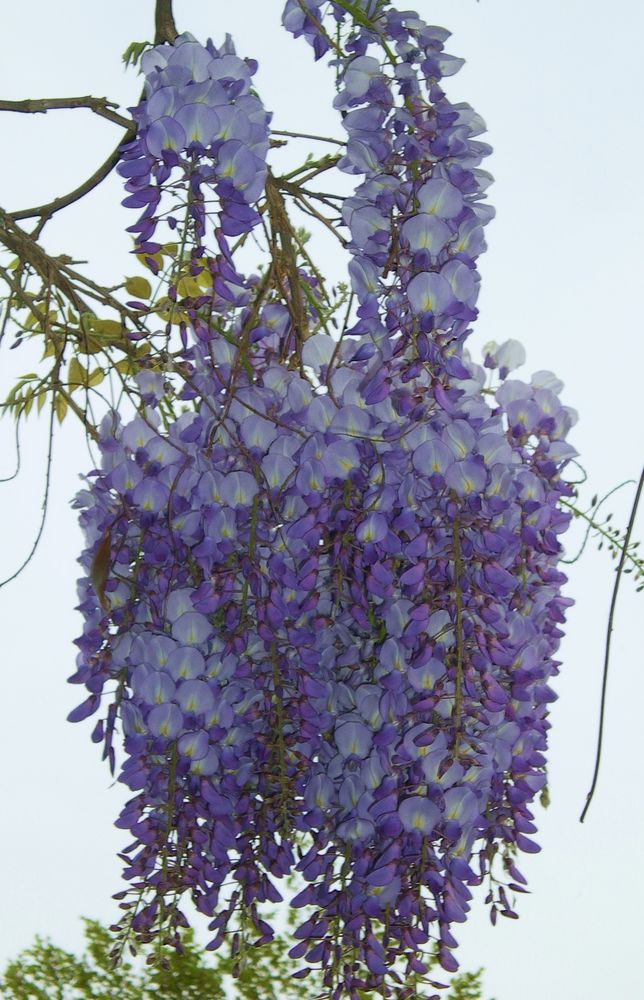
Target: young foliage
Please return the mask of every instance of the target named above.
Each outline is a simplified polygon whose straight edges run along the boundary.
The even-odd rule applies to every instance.
[[[86,948],[81,956],[76,956],[40,938],[8,964],[0,978],[0,997],[4,1000],[223,1000],[310,1000],[315,985],[309,980],[303,985],[292,978],[292,964],[286,956],[287,945],[284,938],[279,937],[253,954],[236,979],[232,978],[232,960],[220,953],[212,957],[196,944],[191,929],[183,936],[182,953],[169,952],[161,964],[123,959],[116,967],[111,958],[113,940],[109,930],[95,921],[84,920]],[[445,1000],[481,1000],[481,971],[455,976]]]

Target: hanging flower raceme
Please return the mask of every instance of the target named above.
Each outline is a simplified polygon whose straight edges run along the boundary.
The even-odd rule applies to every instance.
[[[322,7],[327,6],[329,20],[351,26],[346,56],[335,59],[342,85],[334,104],[342,112],[349,143],[339,169],[367,178],[344,203],[343,218],[350,231],[350,249],[354,258],[349,267],[353,289],[360,303],[359,322],[352,331],[374,340],[381,350],[391,350],[390,339],[399,348],[413,340],[417,358],[434,361],[441,346],[462,342],[476,313],[479,278],[475,262],[485,247],[483,228],[494,213],[483,201],[491,176],[478,167],[491,148],[475,138],[486,129],[482,120],[467,104],[450,104],[439,84],[442,78],[458,71],[463,61],[443,52],[449,32],[426,24],[414,12],[400,13],[384,3],[363,4],[367,24],[355,24],[340,4],[309,5],[310,17],[305,17],[301,4],[288,0],[284,14],[284,25],[295,34],[304,34],[319,53],[315,40],[329,40],[335,31],[331,25],[327,31]]]
[[[257,63],[239,58],[229,36],[219,50],[209,41],[204,47],[186,32],[172,44],[159,45],[144,54],[141,61],[145,77],[145,97],[132,114],[138,126],[136,138],[123,149],[118,171],[125,179],[129,194],[123,203],[128,207],[141,209],[140,219],[127,230],[136,234],[137,250],[153,256],[161,247],[152,241],[160,221],[166,221],[171,230],[191,224],[190,248],[198,249],[205,235],[207,218],[214,222],[217,233],[226,238],[248,232],[260,221],[254,204],[263,192],[267,174],[268,127],[270,116],[251,90],[251,79]]]
[[[496,844],[531,850],[529,802],[543,784],[550,679],[566,602],[559,596],[558,535],[567,523],[556,503],[566,488],[558,478],[569,417],[548,388],[504,382],[494,412],[481,395],[481,370],[456,392],[451,415],[435,403],[426,384],[424,405],[403,419],[389,401],[364,403],[365,363],[338,362],[327,393],[315,392],[336,347],[322,334],[305,345],[302,361],[317,376],[310,382],[285,366],[273,365],[226,400],[203,360],[203,404],[161,433],[154,406],[124,427],[108,417],[102,432],[103,465],[79,500],[88,541],[81,595],[86,624],[75,679],[91,691],[75,719],[97,710],[104,685],[116,680],[119,694],[96,733],[111,754],[114,720],[120,718],[126,756],[120,779],[137,793],[118,822],[136,837],[126,874],[155,897],[135,918],[141,933],[157,918],[159,898],[189,890],[210,917],[218,945],[240,907],[248,909],[260,937],[271,933],[254,907],[279,895],[273,880],[296,867],[311,885],[296,902],[318,908],[300,929],[295,955],[321,964],[350,991],[360,980],[374,989],[401,955],[416,969],[415,947],[428,940],[434,923],[441,933],[443,965],[452,968],[450,924],[467,913],[473,854]],[[335,941],[337,930],[362,971],[339,971]],[[110,567],[100,594],[91,580],[99,557]],[[232,874],[239,888],[219,907],[221,884]],[[211,340],[208,356],[224,362],[230,345]],[[387,940],[379,940],[386,913]]]
[[[571,494],[561,471],[574,452],[565,439],[575,415],[559,402],[560,382],[542,371],[529,384],[507,376],[523,360],[515,342],[489,347],[484,366],[499,373],[494,385],[463,349],[476,285],[475,258],[483,248],[477,119],[467,107],[448,105],[436,81],[456,65],[441,49],[447,34],[383,3],[360,3],[366,19],[348,36],[339,100],[350,138],[342,168],[365,177],[343,211],[352,235],[350,273],[359,303],[357,324],[338,340],[312,331],[322,293],[316,276],[300,266],[296,276],[305,291],[297,308],[292,281],[269,286],[270,272],[247,279],[226,256],[240,294],[184,301],[186,334],[181,359],[185,413],[169,417],[162,374],[146,370],[137,377],[143,405],[128,423],[109,413],[100,429],[101,462],[77,500],[86,541],[79,590],[84,626],[73,683],[84,684],[89,695],[71,716],[75,721],[102,711],[93,735],[115,768],[115,735],[124,749],[118,778],[134,793],[117,822],[134,838],[123,854],[133,899],[124,902],[133,930],[143,941],[177,931],[185,921],[177,902],[186,892],[209,919],[213,946],[271,939],[262,904],[280,900],[279,879],[295,871],[306,884],[291,905],[306,908],[291,955],[321,969],[330,998],[353,1000],[361,989],[406,1000],[409,976],[424,975],[434,945],[444,969],[455,969],[453,925],[466,919],[472,892],[500,857],[506,873],[494,872],[493,910],[512,914],[503,878],[520,889],[516,852],[536,850],[531,802],[544,785],[549,709],[566,606],[558,563],[567,518],[559,501]],[[200,192],[212,186],[219,198],[213,220],[221,249],[233,218],[252,228],[262,167],[247,188],[220,179],[226,143],[235,141],[259,160],[267,117],[247,88],[251,68],[232,54],[183,36],[146,56],[147,98],[137,112],[140,131],[122,164],[131,191],[171,189],[188,207],[198,260],[227,284],[200,241],[210,214]],[[323,4],[287,4],[285,25],[324,52]],[[382,42],[397,53],[384,69],[367,51]],[[227,106],[236,140],[212,132]],[[249,109],[254,100],[255,132],[239,124]],[[145,209],[145,227],[157,224],[156,209]],[[342,25],[342,4],[331,10]]]

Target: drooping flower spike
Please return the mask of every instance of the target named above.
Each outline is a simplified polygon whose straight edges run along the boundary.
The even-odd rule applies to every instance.
[[[123,855],[133,892],[131,926],[143,941],[181,928],[177,899],[187,892],[210,921],[213,947],[271,938],[261,904],[280,900],[279,880],[295,870],[306,884],[291,904],[305,908],[292,955],[322,969],[327,993],[336,1000],[370,989],[405,1000],[408,977],[424,974],[433,945],[445,969],[455,969],[453,925],[466,919],[472,887],[489,874],[495,854],[502,857],[510,883],[521,888],[515,853],[536,850],[531,802],[545,783],[548,712],[567,601],[561,594],[560,537],[569,522],[558,501],[571,493],[561,472],[574,450],[564,440],[575,415],[559,403],[556,379],[541,372],[530,384],[507,377],[518,357],[515,342],[489,349],[485,366],[500,369],[496,389],[463,349],[478,281],[474,259],[483,248],[480,157],[472,111],[448,106],[437,81],[457,64],[441,50],[447,34],[381,2],[356,5],[366,15],[348,35],[339,101],[351,139],[342,168],[365,177],[343,211],[351,236],[349,269],[359,304],[357,322],[339,343],[321,332],[307,338],[295,326],[289,293],[252,305],[262,280],[238,275],[245,299],[187,307],[192,335],[184,354],[186,412],[168,421],[161,373],[141,372],[142,412],[127,423],[110,414],[101,426],[101,463],[76,501],[87,541],[79,590],[84,626],[74,678],[89,694],[71,717],[81,719],[105,708],[93,734],[114,766],[117,732],[124,752],[119,777],[134,793],[117,823],[135,838]],[[186,111],[200,87],[221,122],[221,86],[232,109],[245,95],[251,68],[232,54],[182,38],[153,52],[146,62],[148,106],[139,109],[138,162],[152,163],[157,183],[172,160],[174,191],[187,191],[196,162],[215,172],[224,147],[202,141],[216,125],[208,112]],[[309,39],[320,56],[335,34],[324,27],[324,14],[343,21],[342,4],[287,3],[284,25]],[[210,217],[221,239],[227,202],[254,208],[240,190],[220,185],[221,214]],[[108,551],[107,579],[97,590],[93,568]],[[490,902],[512,913],[503,884]],[[368,51],[384,42],[386,70]]]

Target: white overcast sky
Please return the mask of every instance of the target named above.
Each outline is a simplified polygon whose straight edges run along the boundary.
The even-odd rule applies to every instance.
[[[567,383],[564,399],[581,413],[573,438],[591,480],[585,498],[638,475],[642,454],[642,327],[644,214],[641,40],[644,36],[644,4],[632,0],[416,0],[420,15],[453,31],[447,50],[468,60],[460,74],[446,83],[451,99],[469,101],[486,119],[495,153],[486,165],[497,179],[489,195],[499,213],[488,231],[489,251],[481,261],[483,288],[473,350],[490,340],[520,339],[528,351],[527,370],[552,369]],[[595,802],[583,827],[577,822],[592,772],[605,626],[612,582],[611,561],[593,547],[571,571],[568,593],[578,601],[569,618],[551,740],[551,808],[537,811],[542,853],[521,860],[533,894],[520,898],[521,919],[492,928],[480,899],[467,925],[456,928],[463,968],[485,967],[486,995],[501,1000],[630,1000],[643,996],[641,896],[644,889],[644,795],[641,746],[644,675],[641,651],[644,599],[625,578],[617,616],[602,774]],[[89,739],[89,724],[73,727],[64,718],[80,694],[64,682],[73,669],[73,639],[82,624],[74,606],[80,535],[69,503],[90,460],[78,429],[65,426],[57,438],[51,504],[43,545],[23,577],[0,592],[2,699],[0,710],[0,797],[4,813],[0,828],[0,966],[38,932],[71,949],[81,946],[81,914],[110,922],[116,913],[110,895],[121,887],[116,851],[124,845],[123,834],[111,827],[124,793],[114,786]],[[104,94],[126,107],[135,103],[142,83],[132,71],[124,74],[119,57],[130,42],[152,36],[153,0],[22,0],[2,3],[1,98]],[[279,27],[282,0],[175,0],[178,27],[219,43],[230,30],[241,53],[261,61],[256,82],[278,128],[337,133],[330,72]],[[34,117],[1,115],[0,205],[9,210],[41,202],[69,190],[91,173],[116,143],[119,130],[81,110]],[[58,216],[47,228],[49,249],[93,261],[93,273],[115,283],[129,269],[119,180],[113,177],[98,193]],[[23,436],[23,469],[16,483],[0,486],[0,572],[3,577],[25,556],[37,525],[44,472],[45,423],[31,418]],[[21,351],[2,354],[2,393],[33,361]],[[9,473],[14,459],[10,422],[0,422],[0,477]],[[625,524],[632,485],[611,501],[617,523]],[[326,266],[341,275],[337,254]]]

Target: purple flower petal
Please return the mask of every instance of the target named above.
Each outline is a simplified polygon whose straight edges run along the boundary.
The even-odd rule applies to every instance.
[[[179,642],[187,646],[195,646],[204,643],[211,635],[213,631],[212,625],[206,616],[194,611],[192,611],[179,616],[172,626],[172,636]]]
[[[405,830],[409,832],[418,831],[426,835],[431,834],[440,820],[441,813],[437,805],[429,799],[419,796],[413,796],[403,800],[398,809],[398,814]]]
[[[155,706],[148,715],[147,722],[150,732],[155,736],[162,736],[168,739],[175,739],[182,729],[184,722],[183,716],[181,710],[174,704],[170,703]]]
[[[407,293],[412,311],[417,315],[431,313],[435,316],[441,315],[454,301],[454,296],[449,283],[443,276],[434,272],[420,272],[410,282],[407,289]]]
[[[202,103],[194,103],[186,105],[177,112],[174,120],[183,128],[186,138],[186,147],[194,141],[205,147],[213,142],[218,133],[220,126],[219,118],[215,111]]]
[[[145,141],[150,154],[156,158],[160,158],[164,150],[173,150],[178,152],[186,148],[186,134],[183,128],[174,118],[162,117],[152,123],[145,134]]]
[[[195,680],[186,680],[179,686],[177,694],[177,700],[181,709],[185,712],[189,712],[197,714],[206,714],[212,711],[215,705],[215,698],[210,687],[205,681]]]
[[[438,254],[452,238],[453,234],[449,227],[439,219],[432,215],[426,213],[422,213],[407,220],[401,228],[401,239],[408,244],[411,250],[415,252],[426,249],[432,254]]]
[[[422,212],[435,215],[442,219],[450,219],[459,215],[463,207],[463,197],[459,189],[446,180],[438,178],[429,180],[420,189],[418,193],[419,206]]]
[[[335,741],[339,751],[343,757],[356,756],[363,759],[368,756],[372,743],[372,733],[363,722],[356,721],[348,721],[335,726]]]

